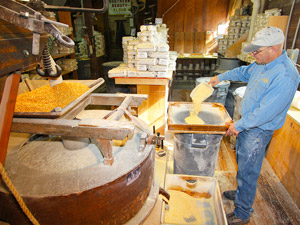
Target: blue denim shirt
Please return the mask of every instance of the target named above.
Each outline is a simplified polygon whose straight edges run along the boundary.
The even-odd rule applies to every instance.
[[[246,90],[241,104],[240,113],[242,117],[241,119],[235,122],[235,127],[239,132],[257,127],[266,130],[271,130],[273,131],[282,127],[285,121],[286,115],[297,89],[299,82],[299,74],[294,64],[288,57],[284,50],[283,54],[270,63],[264,65],[260,65],[254,62],[248,66],[243,66],[226,72],[217,76],[220,81],[225,80],[239,81],[248,82]]]

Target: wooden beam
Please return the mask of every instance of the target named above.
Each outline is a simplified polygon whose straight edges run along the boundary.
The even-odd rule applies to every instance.
[[[0,108],[0,162],[4,165],[5,160],[6,156],[10,132],[12,124],[14,108],[15,106],[18,91],[18,87],[20,80],[20,74],[12,74],[7,77],[1,101]]]
[[[93,52],[89,52],[90,62],[91,78],[94,79],[99,78],[100,76],[98,61],[96,55],[96,51],[95,42],[93,36],[93,27],[94,23],[93,22],[92,13],[86,12],[85,11],[84,15],[86,30],[86,39],[87,37],[89,41],[88,46],[89,51],[91,46]],[[92,1],[93,0],[84,0],[86,1],[82,1],[84,9],[85,8],[93,8]]]
[[[120,118],[125,114],[125,111],[129,105],[132,99],[132,97],[131,96],[127,96],[119,107],[117,108],[115,113],[108,118],[108,119],[117,121],[121,119]]]
[[[129,106],[136,107],[141,105],[143,101],[147,99],[148,97],[148,95],[142,94],[107,94],[93,93],[95,94],[91,94],[91,101],[90,105],[121,105],[125,98],[130,96],[132,99],[129,105]]]
[[[73,119],[82,111],[89,105],[90,105],[91,99],[89,95],[88,97],[87,97],[78,103],[73,107],[65,114],[60,117],[60,119]]]
[[[80,120],[52,119],[32,119],[15,118],[13,121],[12,128],[11,130],[15,132],[28,133],[37,134],[56,135],[74,137],[79,137],[107,139],[112,140],[110,139],[122,140],[126,138],[129,134],[133,133],[134,129],[134,125],[129,122],[111,121],[99,119],[91,119],[89,118]]]

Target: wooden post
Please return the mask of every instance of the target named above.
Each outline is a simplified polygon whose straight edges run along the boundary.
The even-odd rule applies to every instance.
[[[111,166],[113,164],[114,160],[112,153],[112,147],[110,141],[111,140],[105,139],[96,139],[100,148],[100,151],[103,153],[104,157],[104,165],[109,165]]]
[[[0,108],[0,162],[4,165],[5,160],[7,151],[8,144],[10,133],[13,117],[14,109],[16,101],[20,79],[20,74],[18,74],[14,73],[14,74],[8,76],[5,82],[5,85],[1,101]]]
[[[100,75],[97,57],[96,56],[96,52],[95,43],[93,35],[93,21],[92,16],[91,18],[92,13],[86,12],[84,14],[85,24],[87,28],[86,32],[88,36],[89,42],[90,42],[88,47],[93,49],[91,50],[94,52],[90,52],[90,63],[91,77],[92,79],[96,79],[100,77]],[[83,7],[86,8],[93,8],[92,1],[90,0],[81,1],[83,2]]]
[[[69,25],[69,27],[73,27],[72,22],[71,14],[70,12],[62,11],[58,11],[59,22]],[[78,80],[78,77],[77,70],[75,70],[71,73],[73,73],[73,79]],[[71,60],[72,59],[76,59],[75,54],[76,53],[74,53],[70,55]],[[73,31],[70,36],[71,39],[74,40],[74,31]]]

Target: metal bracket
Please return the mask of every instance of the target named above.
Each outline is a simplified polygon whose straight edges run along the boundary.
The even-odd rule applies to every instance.
[[[62,34],[53,24],[64,26],[68,26],[68,25],[53,21],[49,20],[44,17],[38,12],[25,5],[9,0],[4,1],[0,1],[0,19],[1,19],[24,28],[29,30],[33,32],[32,55],[38,55],[39,53],[40,34],[47,32],[56,38],[58,42],[67,47],[72,47],[75,45],[72,39]]]
[[[147,142],[147,136],[149,136],[145,133],[142,133],[141,138],[140,136],[140,141],[139,150],[137,151],[142,152],[143,152],[146,146]]]

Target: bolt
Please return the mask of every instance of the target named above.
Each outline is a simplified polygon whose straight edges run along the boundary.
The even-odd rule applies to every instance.
[[[30,54],[28,50],[23,50],[23,53],[25,57],[29,57]]]

